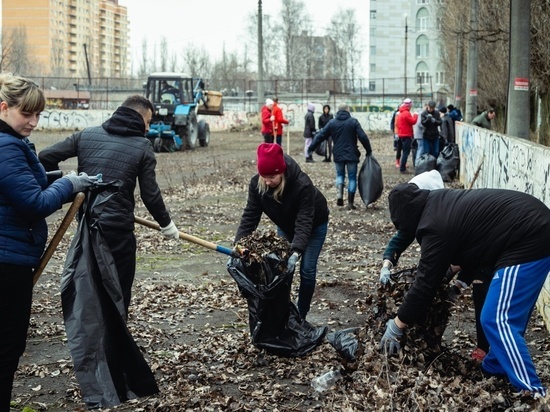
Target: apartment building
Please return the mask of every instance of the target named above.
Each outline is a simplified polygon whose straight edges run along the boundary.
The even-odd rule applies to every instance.
[[[444,4],[444,0],[394,0],[390,1],[376,0],[370,0],[369,65],[369,91],[389,94],[412,95],[430,95],[435,100],[441,100],[449,94],[445,70],[441,60],[441,45],[438,39],[438,33],[440,21],[438,17],[438,9]]]
[[[118,4],[118,0],[2,0],[2,43],[3,53],[9,54],[11,49],[21,47],[21,30],[24,30],[30,64],[27,75],[93,77],[125,77],[129,75],[129,29],[126,7]],[[16,32],[17,36],[9,35]]]

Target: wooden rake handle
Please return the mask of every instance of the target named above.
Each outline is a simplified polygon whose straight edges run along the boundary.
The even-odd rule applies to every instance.
[[[188,234],[186,234],[180,231],[179,234],[179,238],[199,245],[204,247],[230,256],[231,254],[231,249],[196,237]],[[135,218],[135,222],[147,227],[157,230],[161,230],[159,224],[136,216]]]
[[[62,238],[83,202],[85,198],[85,194],[82,192],[78,192],[67,212],[60,225],[43,254],[40,261],[39,266],[35,269],[33,277],[33,284],[34,286],[37,282],[60,242]]]

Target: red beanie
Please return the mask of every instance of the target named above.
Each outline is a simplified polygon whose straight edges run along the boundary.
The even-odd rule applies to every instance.
[[[263,143],[258,146],[257,153],[257,167],[258,171],[261,176],[270,176],[284,173],[286,169],[286,163],[283,156],[283,151],[280,145],[272,143]]]

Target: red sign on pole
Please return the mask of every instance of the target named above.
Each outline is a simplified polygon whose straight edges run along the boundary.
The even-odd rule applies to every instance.
[[[472,96],[477,96],[478,94],[478,93],[477,89],[472,89],[469,91],[469,95]]]
[[[529,79],[527,78],[515,78],[514,81],[514,90],[527,91],[529,90]]]

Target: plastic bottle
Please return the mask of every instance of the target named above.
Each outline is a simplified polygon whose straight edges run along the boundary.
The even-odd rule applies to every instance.
[[[315,391],[319,392],[323,392],[335,385],[338,380],[342,379],[342,374],[341,376],[340,370],[331,370],[317,377],[312,380],[311,384]]]

